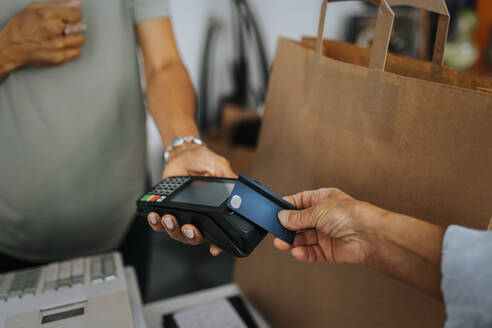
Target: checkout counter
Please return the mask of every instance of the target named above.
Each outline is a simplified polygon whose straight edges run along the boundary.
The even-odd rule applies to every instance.
[[[143,306],[134,268],[124,267],[119,253],[104,254],[54,263],[43,266],[0,275],[0,328],[38,327],[47,328],[63,327],[72,328],[86,327],[145,328],[177,327],[183,328],[231,327],[244,328],[256,327],[261,328],[270,327],[246,299],[235,283],[155,302]]]

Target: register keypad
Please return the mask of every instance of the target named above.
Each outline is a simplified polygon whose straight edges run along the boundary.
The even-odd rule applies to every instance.
[[[86,262],[82,258],[50,264],[46,266],[9,273],[0,276],[0,302],[5,301],[9,302],[13,300],[36,295],[38,286],[41,282],[41,293],[46,293],[57,290],[61,290],[71,288],[88,283],[95,283],[117,279],[116,266],[112,253],[91,257],[88,270],[84,270]]]
[[[35,293],[41,271],[40,267],[35,269],[32,269],[20,271],[16,273],[10,273],[0,277],[0,301],[7,301],[36,294]]]

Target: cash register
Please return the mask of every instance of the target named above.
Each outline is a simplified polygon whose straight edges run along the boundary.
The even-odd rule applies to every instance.
[[[75,259],[0,275],[0,328],[40,327],[44,328],[65,327],[75,328],[82,327],[118,327],[122,328],[145,327],[141,306],[141,302],[137,287],[133,270],[129,268],[124,268],[119,252],[105,254]]]

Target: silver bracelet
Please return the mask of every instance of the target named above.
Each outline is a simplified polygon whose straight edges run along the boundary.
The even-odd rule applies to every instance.
[[[166,148],[163,157],[165,163],[166,165],[170,156],[170,152],[175,149],[181,146],[185,143],[193,143],[199,145],[206,145],[203,139],[199,137],[193,136],[188,136],[184,137],[180,137],[176,138],[172,141],[171,145]]]

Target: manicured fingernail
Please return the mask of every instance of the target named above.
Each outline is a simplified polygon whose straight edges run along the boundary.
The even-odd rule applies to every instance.
[[[194,237],[194,231],[191,229],[185,229],[183,232],[188,239],[193,239]]]
[[[174,228],[174,224],[171,218],[167,217],[165,219],[164,217],[164,222],[166,227],[170,230],[173,230]]]
[[[156,214],[151,214],[150,216],[150,220],[153,225],[157,224],[157,221],[158,219]]]
[[[288,211],[283,210],[278,213],[278,217],[281,223],[284,224],[288,222],[288,219],[289,215]]]

